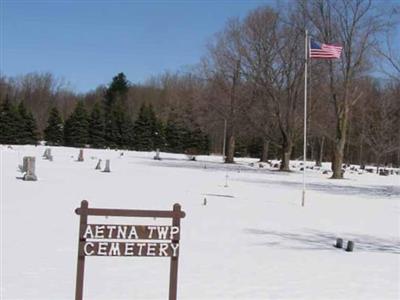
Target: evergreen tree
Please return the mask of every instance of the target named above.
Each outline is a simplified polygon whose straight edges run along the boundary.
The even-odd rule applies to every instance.
[[[147,151],[152,150],[153,146],[152,136],[151,131],[151,126],[148,112],[146,104],[142,104],[139,113],[138,117],[134,124],[134,133],[135,137],[134,140],[135,150],[142,151]]]
[[[64,136],[64,125],[61,117],[57,108],[53,107],[50,112],[50,114],[48,119],[47,126],[44,131],[44,137],[47,145],[61,145],[63,144]]]
[[[0,144],[14,144],[18,143],[18,134],[20,126],[19,123],[19,116],[18,112],[16,108],[10,101],[7,94],[5,100],[2,104],[0,110]]]
[[[187,132],[181,123],[177,121],[172,119],[168,119],[165,129],[165,133],[166,149],[168,152],[179,153],[183,153],[185,149],[185,145],[184,147],[185,142],[188,138],[188,134]]]
[[[129,145],[132,144],[132,138],[133,140],[132,131],[132,123],[121,104],[122,103],[116,103],[114,106],[112,113],[112,118],[114,121],[116,125],[115,129],[117,130],[117,136],[116,134],[117,139],[115,141],[117,146],[123,148],[128,148]]]
[[[124,73],[121,72],[114,77],[110,85],[106,91],[105,98],[105,103],[108,108],[109,112],[110,111],[112,106],[116,103],[118,98],[125,98],[127,93],[129,89],[129,83]]]
[[[103,148],[105,145],[105,140],[104,136],[105,136],[104,120],[103,115],[101,111],[100,106],[97,102],[94,106],[90,116],[89,123],[89,143],[92,147],[99,148]]]
[[[66,146],[84,147],[88,142],[89,133],[88,126],[89,125],[87,113],[83,102],[78,102],[78,103],[74,111],[65,123],[64,132],[64,136]]]
[[[19,122],[18,143],[23,144],[34,144],[36,145],[38,141],[38,137],[36,121],[34,118],[33,114],[31,112],[27,111],[22,101],[21,101],[18,106]]]
[[[141,151],[149,151],[154,150],[158,148],[163,150],[165,142],[164,139],[164,135],[162,123],[158,120],[156,116],[152,105],[142,104],[140,109],[138,118],[134,124],[134,133],[135,149]]]
[[[111,147],[121,147],[128,146],[131,142],[132,138],[131,134],[132,130],[132,125],[126,113],[126,96],[129,89],[129,83],[123,73],[120,73],[114,77],[104,96],[105,112],[104,116],[105,118],[105,136],[106,144]]]

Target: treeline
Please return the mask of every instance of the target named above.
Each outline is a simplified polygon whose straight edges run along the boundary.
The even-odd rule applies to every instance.
[[[27,110],[23,102],[20,102],[17,106],[13,103],[7,98],[1,103],[0,110],[0,144],[36,144],[39,138],[39,135],[37,129],[36,121],[32,113]]]
[[[126,112],[126,98],[129,88],[129,84],[124,74],[121,73],[114,77],[112,82],[104,93],[104,100],[100,102],[95,102],[90,112],[86,106],[85,101],[78,100],[73,111],[64,122],[57,106],[51,108],[46,126],[43,131],[43,137],[47,145],[82,147],[132,149],[140,151],[151,151],[157,149],[168,152],[194,154],[209,154],[209,139],[195,122],[186,125],[176,114],[171,114],[165,123],[157,117],[152,104],[142,103],[137,117],[134,122]],[[7,96],[0,109],[1,118],[0,127],[0,143],[7,144],[37,144],[39,137],[35,119],[31,112],[27,111],[22,100],[17,106],[10,102]]]
[[[319,164],[323,161],[332,161],[333,178],[341,178],[343,163],[390,165],[400,166],[400,60],[390,41],[389,31],[398,27],[398,11],[391,6],[377,7],[377,3],[365,0],[310,0],[292,2],[289,6],[281,5],[276,8],[265,6],[255,9],[242,19],[234,18],[228,21],[225,27],[212,38],[200,63],[187,72],[167,73],[151,78],[143,84],[130,84],[122,74],[117,75],[108,86],[101,86],[85,94],[73,93],[68,85],[49,74],[30,74],[12,78],[0,77],[0,101],[4,102],[6,98],[17,106],[21,101],[37,120],[38,134],[45,139],[49,132],[56,131],[47,127],[62,128],[58,133],[60,139],[51,140],[47,137],[51,143],[79,146],[88,144],[94,147],[113,147],[146,150],[160,149],[178,152],[193,151],[222,153],[224,129],[226,123],[226,163],[234,162],[234,157],[247,155],[260,157],[261,162],[275,157],[281,160],[281,170],[290,170],[289,159],[302,159],[303,132],[304,58],[304,33],[307,28],[311,37],[323,43],[344,45],[341,59],[332,61],[324,60],[310,60],[309,91],[307,157]],[[50,113],[54,120],[48,123]],[[383,15],[381,9],[388,9]]]

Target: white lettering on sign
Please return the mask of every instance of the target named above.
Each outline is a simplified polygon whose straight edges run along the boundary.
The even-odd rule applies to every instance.
[[[179,232],[179,227],[175,226],[171,227],[171,230],[170,239],[174,239],[174,235],[178,234]]]
[[[87,226],[84,234],[84,238],[87,239],[92,239],[94,238],[93,231],[92,232],[91,226]]]
[[[94,246],[92,242],[87,242],[86,244],[85,242],[84,249],[84,253],[86,256],[90,256],[94,254],[95,250],[94,252],[93,247]],[[91,249],[90,250],[88,249],[90,245]]]
[[[83,239],[129,239],[127,240],[136,239],[142,239],[169,240],[174,240],[178,239],[179,235],[179,226],[161,226],[125,225],[121,225],[113,224],[115,225],[97,224],[88,224],[83,235]]]
[[[132,226],[130,232],[128,236],[128,239],[138,239],[138,237],[135,226]]]
[[[108,232],[108,237],[110,240],[113,236],[113,231],[116,229],[116,225],[109,225],[107,226]]]
[[[168,228],[169,227],[163,226],[159,226],[157,227],[158,235],[159,239],[165,239],[167,238]],[[172,230],[171,231],[172,233]]]
[[[117,229],[117,239],[126,239],[127,230],[127,226],[118,226]]]
[[[147,256],[155,256],[155,250],[156,250],[155,248],[157,244],[153,243],[148,243],[147,246]]]
[[[165,243],[161,244],[160,245],[160,256],[168,256],[167,250],[169,246],[169,244]]]
[[[174,257],[178,256],[179,243],[146,243],[124,242],[91,242],[85,242],[83,248],[85,256],[137,256],[170,257]]]
[[[156,226],[147,226],[148,230],[150,231],[148,237],[150,239],[154,238],[153,237],[153,232],[156,228]]]
[[[136,244],[139,248],[138,253],[139,256],[142,256],[142,248],[147,244],[145,243],[138,243]]]
[[[99,226],[96,226],[95,229],[95,237],[96,239],[103,238],[104,238],[104,230],[105,226],[103,225]]]
[[[172,249],[173,249],[173,253],[172,256],[175,257],[177,256],[177,251],[179,247],[179,244],[175,243],[172,243],[170,244]]]
[[[124,255],[127,256],[133,256],[134,254],[134,243],[126,243],[125,246],[125,250]]]
[[[109,255],[114,256],[120,256],[121,254],[120,248],[118,244],[116,243],[111,243],[111,246],[109,251]]]
[[[97,250],[98,255],[103,255],[103,256],[107,255],[107,244],[109,243],[105,242],[99,242],[98,245],[98,252]]]

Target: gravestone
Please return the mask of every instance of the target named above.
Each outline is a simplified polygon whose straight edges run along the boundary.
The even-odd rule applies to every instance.
[[[96,170],[100,170],[101,168],[101,161],[103,160],[99,159],[97,164],[95,168]]]
[[[37,179],[37,177],[35,173],[35,157],[24,157],[23,160],[23,169],[25,173],[23,177],[23,180],[28,181],[36,181]]]
[[[160,155],[160,149],[157,148],[156,150],[156,154],[153,159],[156,160],[161,160]]]
[[[46,159],[47,159],[50,148],[46,148],[42,156],[43,157]]]
[[[104,168],[103,172],[111,172],[110,169],[110,161],[108,158],[106,161],[105,170]]]
[[[23,164],[21,170],[21,172],[26,172],[28,168],[28,158],[30,157],[23,157]]]
[[[354,242],[352,241],[348,241],[346,251],[349,252],[353,252],[354,248]]]
[[[338,248],[342,248],[343,246],[343,239],[341,238],[337,238],[335,247]]]
[[[79,162],[83,162],[84,161],[83,150],[84,149],[80,149],[78,159]]]
[[[389,170],[385,169],[380,169],[379,171],[379,175],[382,176],[389,176]]]
[[[46,148],[44,153],[43,155],[44,159],[46,159],[52,161],[53,159],[51,152],[51,148]]]

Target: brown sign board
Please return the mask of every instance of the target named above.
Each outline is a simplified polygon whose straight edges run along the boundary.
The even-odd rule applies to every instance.
[[[75,300],[83,300],[84,274],[85,258],[94,256],[113,257],[166,257],[170,258],[170,272],[169,295],[169,300],[176,300],[177,296],[177,280],[179,249],[180,231],[180,219],[185,217],[185,213],[181,209],[180,204],[174,204],[172,211],[141,210],[110,209],[98,208],[89,208],[88,203],[85,199],[75,211],[80,217],[77,272]],[[107,216],[132,217],[172,218],[172,225],[146,225],[102,224],[88,224],[88,216]]]

